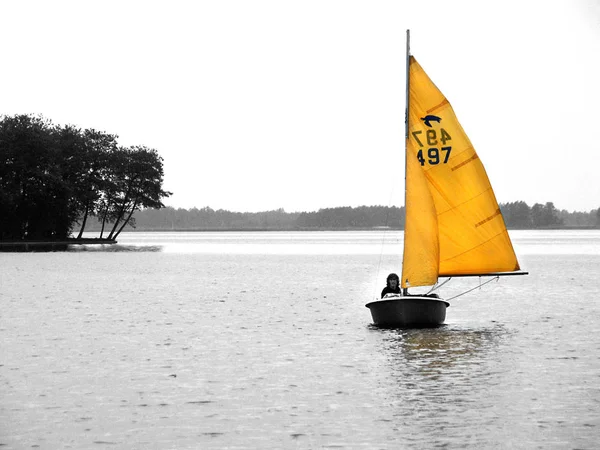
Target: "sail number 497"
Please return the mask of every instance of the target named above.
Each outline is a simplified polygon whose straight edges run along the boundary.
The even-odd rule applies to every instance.
[[[441,128],[439,139],[435,129],[426,130],[425,136],[421,136],[424,132],[421,130],[413,131],[412,134],[420,148],[417,154],[417,158],[422,166],[427,162],[431,165],[436,165],[440,163],[446,164],[448,162],[451,152],[451,146],[447,146],[445,145],[447,141],[451,140],[451,136],[447,133],[445,129]],[[428,148],[424,151],[425,144],[421,139],[425,140]],[[441,142],[442,147],[438,147]]]

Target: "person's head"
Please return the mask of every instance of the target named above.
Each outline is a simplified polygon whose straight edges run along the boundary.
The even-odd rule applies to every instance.
[[[387,280],[387,287],[392,289],[396,289],[399,285],[399,278],[397,274],[393,273],[392,273],[388,275]]]

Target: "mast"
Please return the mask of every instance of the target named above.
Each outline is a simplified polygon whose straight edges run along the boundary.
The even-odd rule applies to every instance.
[[[406,230],[406,223],[407,211],[406,207],[407,203],[407,184],[406,186],[407,178],[407,160],[408,148],[407,148],[409,136],[409,110],[410,86],[409,82],[410,74],[410,31],[408,28],[406,31],[406,88],[405,93],[406,97],[405,122],[405,171],[404,169],[405,177],[405,221],[404,230]],[[403,295],[408,295],[408,288],[403,288]],[[404,238],[406,238],[406,231],[404,231]]]
[[[410,91],[409,93],[410,61],[410,31],[408,28],[406,31],[406,98],[405,121],[405,149],[407,151],[406,145],[407,145],[406,141],[409,137],[409,99]],[[405,179],[406,177],[406,163],[405,165]],[[406,184],[405,186],[405,193],[406,191]],[[405,156],[407,152],[405,150]],[[406,156],[405,158],[405,164],[406,162]]]

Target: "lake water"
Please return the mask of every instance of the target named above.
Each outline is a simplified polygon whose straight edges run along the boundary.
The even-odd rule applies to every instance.
[[[521,266],[530,276],[505,277],[452,301],[443,328],[419,330],[384,330],[373,327],[366,304],[382,290],[388,272],[399,271],[402,236],[400,232],[373,232],[223,233],[123,233],[115,247],[71,247],[67,253],[0,253],[0,449],[314,449],[483,448],[598,449],[600,428],[600,231],[511,231]],[[477,286],[479,279],[453,279],[440,293],[448,298]]]

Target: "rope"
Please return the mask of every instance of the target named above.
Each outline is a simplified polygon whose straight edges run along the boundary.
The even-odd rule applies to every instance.
[[[372,298],[378,298],[378,290],[379,288],[377,284],[380,275],[384,248],[387,235],[387,228],[385,228],[384,231],[381,244],[380,249],[379,259],[377,269],[377,274],[373,283],[373,291]],[[389,216],[389,207],[386,215],[385,226],[387,227]]]
[[[381,244],[380,251],[379,259],[377,269],[377,275],[373,284],[373,298],[379,298],[379,287],[377,284],[380,275],[383,256],[384,248],[388,232],[388,228],[390,212],[390,204],[391,206],[395,188],[393,183],[392,188],[389,196],[384,227],[384,231]]]
[[[451,280],[453,278],[449,278],[442,283],[438,285],[437,281],[436,283],[426,294],[426,295],[430,294],[436,290],[440,288]]]
[[[496,276],[492,278],[484,283],[480,283],[479,286],[477,286],[473,288],[446,300],[447,301],[449,301],[459,297],[466,294],[487,284],[494,280],[498,281],[499,280],[499,276]]]

